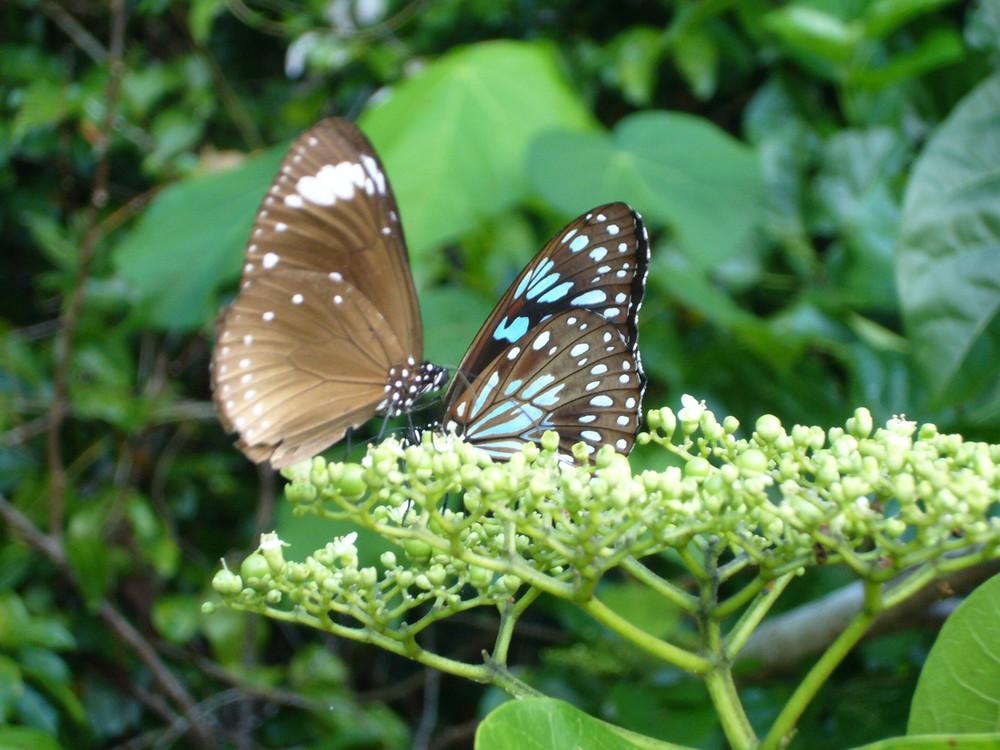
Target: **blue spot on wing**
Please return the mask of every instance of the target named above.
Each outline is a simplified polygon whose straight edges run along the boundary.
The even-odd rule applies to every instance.
[[[554,287],[541,296],[538,301],[541,302],[553,302],[557,301],[565,296],[567,292],[571,290],[573,285],[572,282],[564,282],[564,283]]]
[[[517,341],[527,332],[529,324],[529,319],[524,316],[519,316],[510,322],[506,316],[496,328],[492,335],[495,340],[506,340],[512,343]]]

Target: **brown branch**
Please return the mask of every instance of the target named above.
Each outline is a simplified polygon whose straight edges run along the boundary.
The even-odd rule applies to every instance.
[[[110,0],[111,16],[110,43],[104,119],[94,150],[96,162],[95,175],[84,223],[84,230],[74,282],[61,318],[61,324],[54,341],[53,395],[49,415],[46,451],[51,484],[49,530],[57,540],[62,537],[66,486],[66,472],[61,449],[62,427],[69,409],[68,398],[68,384],[79,322],[83,306],[86,282],[89,276],[98,234],[98,217],[107,201],[110,169],[110,147],[124,67],[122,60],[124,49],[127,14],[124,0]]]
[[[770,673],[797,668],[803,659],[826,649],[864,605],[864,594],[861,582],[854,582],[825,596],[765,621],[750,638],[739,656],[739,660],[752,659],[758,661],[761,673]],[[1000,561],[991,561],[951,573],[932,582],[878,617],[865,637],[869,638],[882,633],[925,625],[936,604],[946,595],[967,592],[1000,570]]]

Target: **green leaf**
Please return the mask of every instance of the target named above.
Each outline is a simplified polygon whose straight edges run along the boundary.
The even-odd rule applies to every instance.
[[[131,284],[135,294],[135,307],[140,316],[152,326],[171,331],[190,331],[201,327],[216,314],[217,304],[213,294],[221,281],[237,278],[256,209],[288,146],[284,144],[243,161],[239,166],[227,171],[192,177],[165,188],[147,210],[134,230],[113,252],[118,271]]]
[[[475,745],[476,750],[507,750],[512,747],[521,750],[550,750],[554,748],[585,748],[589,750],[625,750],[639,748],[654,750],[680,749],[681,746],[656,740],[636,734],[591,717],[565,702],[549,699],[527,699],[503,704],[484,719],[477,730]]]
[[[932,29],[926,34],[908,51],[895,54],[886,65],[878,66],[864,65],[851,69],[849,76],[850,85],[878,89],[919,77],[931,71],[956,63],[965,57],[966,49],[960,34],[954,29],[944,27]]]
[[[531,174],[534,185],[547,200],[567,215],[574,215],[601,203],[620,200],[628,202],[647,219],[672,225],[692,261],[703,267],[712,267],[738,251],[741,243],[762,213],[762,183],[758,163],[753,151],[706,120],[686,114],[646,110],[621,120],[613,135],[561,132],[541,136],[531,153]]]
[[[0,750],[61,750],[62,746],[48,732],[29,727],[9,726],[0,728]]]
[[[693,27],[684,31],[672,40],[672,50],[674,62],[693,93],[698,99],[704,101],[708,99],[716,92],[719,68],[719,49],[715,38],[705,27]]]
[[[476,44],[447,54],[398,88],[384,103],[366,112],[360,122],[385,162],[400,209],[412,257],[421,259],[429,249],[469,232],[482,218],[496,216],[527,197],[528,188],[525,168],[529,147],[540,133],[553,130],[581,131],[594,128],[594,122],[560,72],[555,52],[548,44],[502,41]]]
[[[992,76],[965,97],[936,132],[915,165],[904,200],[900,243],[897,252],[897,281],[907,330],[914,346],[914,355],[926,374],[933,394],[943,404],[959,403],[974,396],[993,383],[1000,355],[1000,146],[1000,76]]]
[[[860,30],[837,17],[820,9],[808,7],[804,4],[788,4],[769,13],[764,18],[765,27],[788,47],[820,58],[835,64],[844,63],[852,57],[861,37]]]
[[[953,4],[956,0],[876,0],[867,4],[862,17],[866,36],[870,38],[881,39],[893,32],[911,19],[934,12],[946,6]]]
[[[173,594],[159,596],[153,605],[152,614],[153,623],[160,635],[167,641],[176,645],[182,645],[188,642],[198,634],[202,622],[201,605],[202,597],[185,594]]]
[[[13,709],[23,692],[23,681],[21,668],[15,661],[0,653],[0,724],[6,724]]]
[[[995,732],[1000,724],[1000,651],[996,648],[1000,640],[1000,574],[979,586],[946,620],[925,662],[913,698],[907,730],[909,734]]]
[[[1000,750],[1000,734],[971,734],[965,735],[941,734],[931,735],[911,735],[883,740],[877,742],[854,748],[855,750]]]

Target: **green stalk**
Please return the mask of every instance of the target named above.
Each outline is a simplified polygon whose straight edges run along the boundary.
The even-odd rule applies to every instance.
[[[865,605],[845,629],[816,662],[796,689],[780,713],[760,746],[761,750],[777,750],[784,747],[793,732],[796,723],[808,705],[825,683],[834,670],[865,634],[873,621],[882,610],[879,585],[865,582]]]
[[[697,598],[685,592],[654,573],[633,557],[626,557],[621,562],[621,566],[638,580],[683,610],[692,614],[698,611],[699,603]]]
[[[650,635],[619,615],[595,598],[580,602],[581,607],[596,620],[645,651],[668,663],[696,675],[706,675],[712,668],[712,663],[703,657],[680,648]]]
[[[735,660],[751,635],[775,603],[783,591],[794,578],[796,574],[790,573],[772,582],[771,586],[764,588],[757,596],[730,631],[725,641],[725,658],[729,661]],[[721,609],[725,605],[721,605],[717,610]],[[713,612],[713,617],[718,616]]]

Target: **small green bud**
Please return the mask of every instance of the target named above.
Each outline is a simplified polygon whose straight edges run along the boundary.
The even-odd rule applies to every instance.
[[[358,582],[362,587],[370,589],[376,585],[378,581],[378,571],[373,567],[369,566],[360,569],[358,578]]]
[[[425,590],[429,590],[434,587],[427,575],[423,573],[415,575],[414,581],[415,585],[419,588]]]
[[[242,561],[240,570],[243,578],[247,580],[255,579],[259,580],[262,579],[270,573],[270,566],[266,558],[258,552],[254,552],[249,555]]]
[[[550,430],[543,432],[541,440],[541,447],[546,451],[552,453],[558,452],[559,444],[559,437],[557,433]]]
[[[769,460],[767,456],[763,451],[754,448],[750,448],[737,455],[735,463],[743,476],[750,476],[766,472],[769,466]]]
[[[344,465],[340,472],[340,476],[337,482],[340,491],[345,498],[353,501],[362,498],[367,491],[368,487],[364,480],[364,470],[362,466],[353,463]]]
[[[522,584],[520,578],[512,574],[508,574],[501,577],[500,581],[503,588],[505,590],[510,594],[514,594]]]
[[[772,415],[766,414],[758,418],[755,427],[756,434],[764,444],[768,444],[773,442],[784,434],[784,430],[779,419]]]
[[[265,602],[270,605],[276,605],[280,603],[282,599],[282,591],[275,589],[273,589],[268,591],[265,595]]]
[[[866,438],[871,434],[873,427],[873,419],[871,413],[867,408],[862,407],[855,410],[854,416],[848,419],[846,425],[847,431],[853,436],[857,438]]]
[[[427,543],[419,539],[404,539],[402,543],[403,548],[408,558],[412,561],[418,563],[425,562],[430,559],[433,553],[433,548]]]
[[[431,583],[435,586],[441,586],[447,580],[447,572],[443,565],[435,564],[430,567],[426,574]]]
[[[571,447],[571,453],[576,462],[582,465],[588,463],[590,455],[593,451],[593,447],[583,442],[579,442]]]
[[[243,588],[243,583],[241,577],[224,568],[216,573],[213,578],[212,585],[215,591],[224,596],[233,596],[239,593]]]
[[[380,557],[380,561],[385,568],[389,569],[395,567],[397,563],[397,559],[395,553],[390,550],[383,553]]]
[[[685,475],[689,477],[706,477],[712,472],[712,466],[708,460],[700,456],[696,456],[688,461],[684,468]]]
[[[663,425],[664,421],[662,410],[656,409],[652,409],[647,412],[646,419],[647,425],[650,430],[658,430]]]
[[[470,584],[480,589],[488,587],[493,582],[493,571],[479,566],[470,565],[467,571],[467,576]]]
[[[735,417],[731,416],[726,416],[723,421],[723,428],[727,434],[732,435],[736,433],[739,428],[740,424],[739,420]]]

